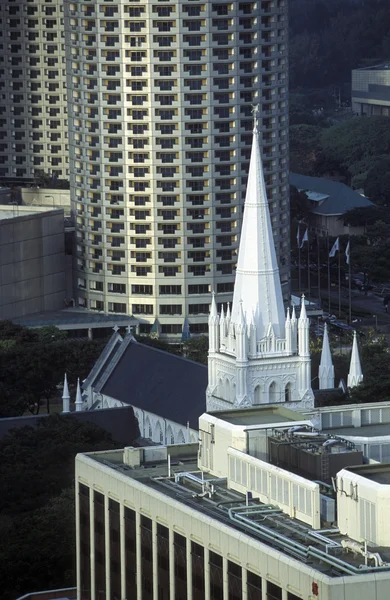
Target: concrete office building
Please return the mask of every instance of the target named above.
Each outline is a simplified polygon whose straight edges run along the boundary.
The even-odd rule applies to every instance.
[[[5,2],[0,2],[0,177],[4,177],[8,180],[27,178],[33,178],[37,171],[42,170],[54,177],[68,179],[67,119],[64,34],[63,23],[63,0],[10,0]]]
[[[377,116],[390,116],[390,63],[383,63],[375,66],[352,70],[352,112],[358,115]]]
[[[316,431],[310,439],[310,423],[289,418],[290,411],[269,406],[261,408],[203,415],[200,421],[200,443],[161,447],[135,448],[79,455],[76,460],[77,566],[78,600],[156,599],[202,600],[375,600],[387,598],[390,581],[390,539],[388,529],[380,530],[388,501],[389,465],[381,465],[382,481],[374,474],[370,492],[370,474],[361,466],[341,470],[336,480],[342,532],[337,528],[335,495],[328,492],[330,487],[269,463],[266,457],[259,458],[258,448],[266,448],[270,434],[288,440],[294,429],[309,437],[298,440],[298,446],[311,454],[310,444],[316,439]],[[317,454],[343,460],[343,450],[335,454],[331,449],[335,440],[324,439]],[[363,498],[357,491],[360,483],[354,473],[365,476]],[[362,543],[368,541],[368,550]]]
[[[65,266],[64,231],[64,214],[62,209],[55,210],[33,209],[33,207],[8,207],[2,206],[0,213],[0,319],[11,319],[39,312],[54,310],[63,308],[66,295]]]
[[[287,0],[265,0],[254,2],[209,2],[176,0],[129,2],[122,0],[103,2],[77,0],[66,3],[65,26],[67,56],[71,198],[77,218],[77,303],[91,309],[132,314],[141,319],[141,330],[148,333],[153,325],[161,335],[180,336],[185,322],[192,333],[206,332],[211,288],[217,293],[219,302],[231,300],[253,128],[253,105],[257,105],[267,188],[284,293],[288,295],[289,251],[287,57]]]

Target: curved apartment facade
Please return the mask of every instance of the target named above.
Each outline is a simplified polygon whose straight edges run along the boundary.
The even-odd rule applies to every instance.
[[[55,178],[68,179],[67,103],[66,90],[63,0],[8,0],[0,3],[0,178],[13,179],[34,178],[41,170]]]
[[[199,0],[85,2],[77,0],[66,4],[65,28],[67,60],[71,197],[77,222],[77,303],[90,309],[132,314],[141,320],[141,332],[156,331],[165,336],[181,337],[185,321],[193,334],[206,332],[211,290],[215,290],[218,303],[232,301],[234,275],[252,139],[253,105],[257,105],[263,161],[273,229],[284,289],[288,295],[289,255],[288,161],[287,0],[269,0],[254,2],[203,2]]]

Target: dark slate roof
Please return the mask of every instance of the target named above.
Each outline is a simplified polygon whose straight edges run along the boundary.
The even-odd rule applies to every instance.
[[[139,443],[141,439],[137,420],[134,415],[133,408],[129,406],[90,411],[71,412],[67,414],[79,421],[87,422],[91,422],[105,430],[112,435],[112,439],[120,445],[132,445],[135,443]],[[39,422],[50,415],[45,414],[40,415],[36,415],[6,418],[0,419],[0,440],[12,430],[28,426],[33,427],[38,426]]]
[[[186,359],[137,342],[129,336],[129,341],[120,358],[113,367],[100,391],[104,394],[139,408],[186,426],[188,420],[191,428],[198,429],[198,418],[206,409],[206,391],[208,376],[207,367]]]
[[[40,327],[54,325],[64,328],[70,328],[107,327],[134,325],[138,323],[137,319],[131,316],[125,315],[107,314],[80,308],[62,309],[61,310],[36,313],[12,319],[13,323],[29,327]]]
[[[294,173],[290,173],[289,180],[289,184],[302,191],[311,192],[327,195],[329,197],[320,202],[315,206],[311,206],[311,212],[315,214],[330,215],[341,215],[354,208],[359,208],[374,205],[371,201],[343,183],[322,178],[306,176]]]

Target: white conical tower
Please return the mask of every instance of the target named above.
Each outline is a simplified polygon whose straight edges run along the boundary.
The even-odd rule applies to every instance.
[[[311,387],[311,365],[309,349],[309,321],[303,304],[298,328],[295,311],[285,314],[266,191],[260,155],[258,130],[255,126],[239,250],[231,316],[229,305],[225,317],[222,310],[219,322],[219,352],[209,352],[209,384],[207,390],[207,411],[226,410],[264,403],[279,402],[297,410],[313,407],[314,397]],[[214,321],[209,320],[211,347],[215,347],[214,334]],[[298,329],[300,341],[298,350]]]
[[[232,315],[232,323],[239,323],[240,301],[242,300],[244,313],[249,315],[254,311],[255,324],[258,341],[266,336],[269,325],[271,324],[277,338],[284,338],[284,307],[280,280],[265,184],[260,154],[258,129],[256,125],[254,130],[251,156],[239,249],[233,300]]]
[[[69,413],[70,411],[70,397],[66,372],[64,376],[63,393],[62,397],[63,405],[63,413]]]
[[[328,334],[327,325],[325,322],[320,365],[319,368],[319,389],[334,389],[334,367],[332,362],[332,358],[330,348]]]
[[[348,375],[347,384],[349,388],[353,388],[360,384],[363,380],[363,375],[360,360],[358,347],[357,340],[356,331],[354,331],[350,367]]]
[[[219,349],[219,317],[217,311],[215,296],[215,292],[212,292],[212,300],[211,307],[208,324],[209,324],[209,352],[217,352]]]
[[[83,403],[81,391],[80,382],[79,378],[78,377],[77,383],[77,387],[75,404],[75,408],[76,412],[82,411],[83,409]]]

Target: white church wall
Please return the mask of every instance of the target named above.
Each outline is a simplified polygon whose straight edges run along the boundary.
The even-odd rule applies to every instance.
[[[158,444],[174,444],[196,442],[198,441],[198,432],[195,430],[134,406],[132,406],[136,418],[137,418],[141,436]],[[112,408],[130,405],[109,396],[101,394],[95,394],[93,402],[99,401],[95,409],[104,408]]]

